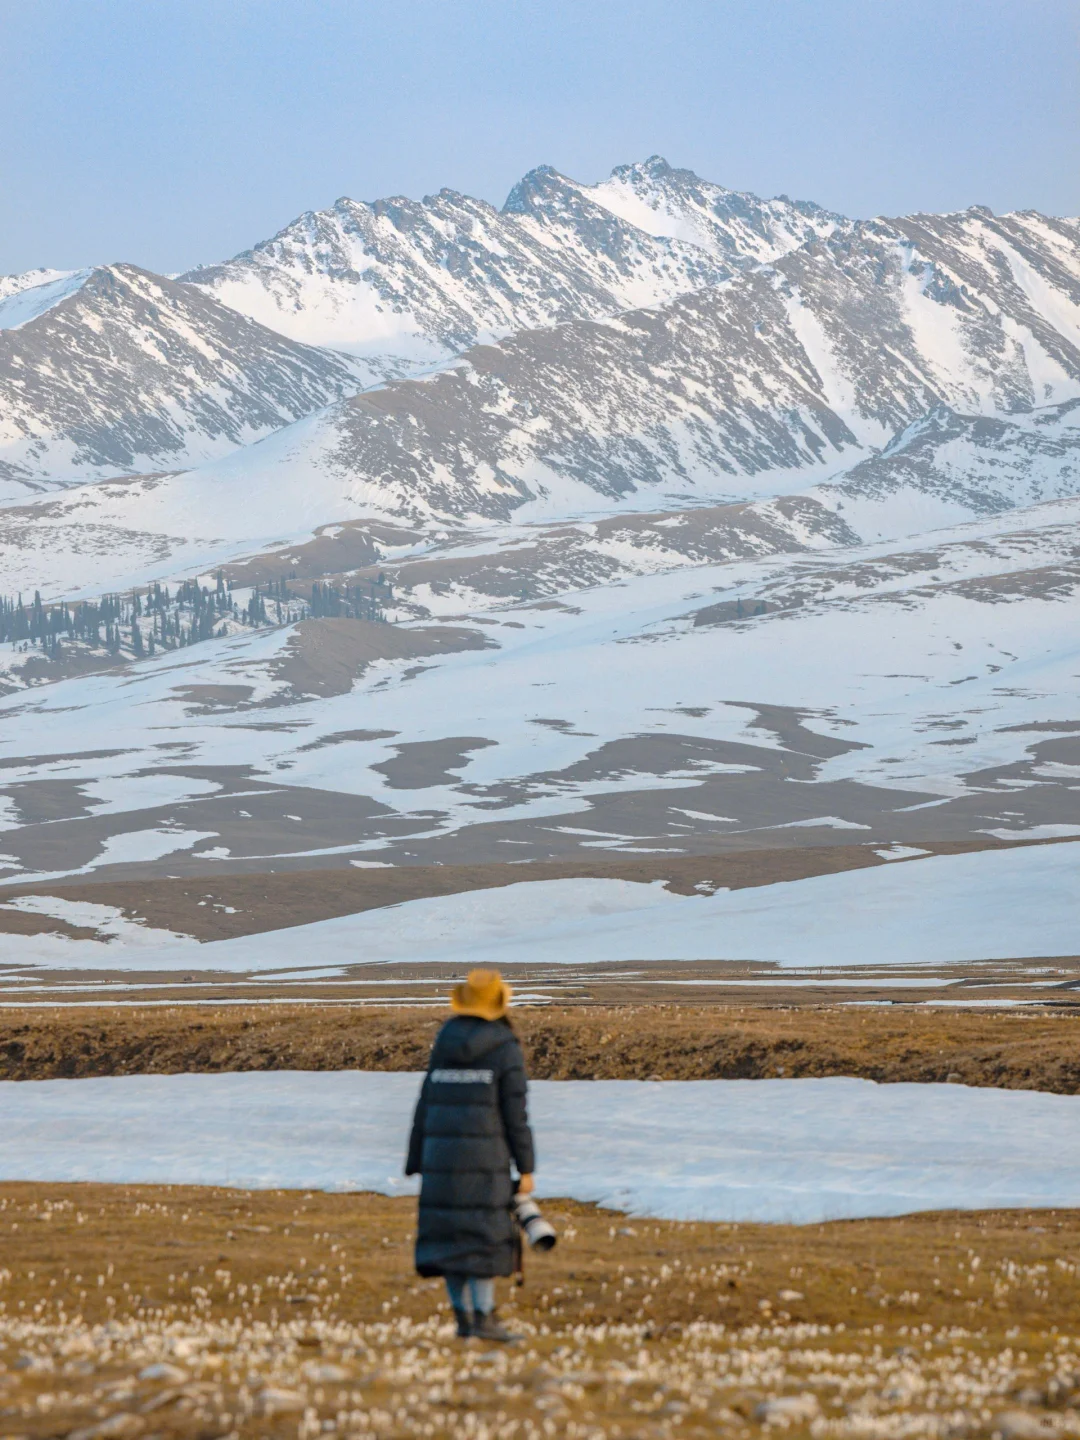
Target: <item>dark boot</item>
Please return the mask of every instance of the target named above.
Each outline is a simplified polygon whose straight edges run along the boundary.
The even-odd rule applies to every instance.
[[[453,1311],[457,1327],[456,1331],[458,1338],[469,1338],[474,1332],[472,1318],[467,1310],[454,1307]]]
[[[519,1341],[522,1337],[508,1330],[498,1319],[494,1311],[487,1313],[477,1313],[474,1318],[471,1332],[474,1337],[491,1342],[508,1343]]]

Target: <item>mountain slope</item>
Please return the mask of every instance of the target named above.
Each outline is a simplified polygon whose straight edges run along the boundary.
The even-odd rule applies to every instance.
[[[834,480],[809,492],[805,498],[820,501],[866,542],[935,529],[976,517],[1080,494],[1080,399],[1003,418],[961,415],[943,404],[910,424],[877,455],[862,461]]]
[[[213,640],[108,674],[76,678],[0,699],[0,756],[7,799],[2,863],[9,878],[95,872],[189,875],[366,862],[471,864],[648,852],[699,853],[789,845],[1046,838],[1077,833],[1078,726],[1076,621],[1080,579],[1080,500],[1069,500],[897,544],[744,561],[639,577],[577,593],[572,604],[508,604],[478,616],[489,643],[450,650],[404,646],[433,627],[372,625],[395,645],[372,661],[363,622],[318,622]],[[337,664],[336,685],[311,683],[321,655]]]
[[[0,330],[0,480],[4,499],[55,482],[195,465],[263,436],[359,388],[355,369],[345,357],[300,346],[223,306],[201,291],[128,265],[115,265],[53,278],[36,286],[24,287],[0,304],[18,323]]]
[[[966,413],[1007,414],[1075,397],[1080,363],[1080,219],[1061,220],[1030,213],[995,216],[979,206],[958,214],[860,222],[850,232],[804,248],[778,261],[774,269],[783,280],[790,316],[809,350],[817,350],[837,408],[897,426],[911,395],[932,392]],[[911,371],[906,386],[897,372],[898,363]],[[800,328],[804,307],[813,312]]]
[[[379,518],[418,528],[418,542],[437,528],[561,520],[607,512],[727,507],[697,559],[787,548],[911,534],[992,511],[1075,493],[1080,351],[1070,326],[1080,267],[1076,222],[966,214],[868,224],[808,245],[726,283],[600,322],[574,321],[478,347],[425,379],[397,381],[347,399],[187,474],[84,487],[77,497],[6,513],[2,542],[9,588],[67,595],[168,577],[307,540],[323,527]],[[0,333],[0,353],[37,343],[43,355],[75,355],[33,377],[49,399],[61,395],[72,417],[66,445],[91,423],[97,459],[121,468],[139,459],[130,430],[150,457],[236,446],[244,417],[267,424],[349,384],[345,358],[296,346],[216,304],[196,289],[134,273],[107,287],[108,305],[90,281],[20,329]],[[660,536],[621,542],[615,526],[600,564],[586,543],[538,542],[545,592],[641,562],[646,569],[682,563]],[[210,335],[222,343],[187,366],[183,345],[146,355],[151,322],[165,338]],[[489,565],[451,566],[451,593]],[[195,433],[171,422],[170,406],[194,409]],[[125,376],[145,361],[150,384],[134,391]],[[535,593],[533,579],[513,580],[494,593]],[[800,505],[768,511],[773,498],[803,492]],[[222,396],[219,372],[236,379],[240,399]],[[661,527],[675,543],[684,523],[669,515]],[[56,441],[34,458],[41,467],[55,463]],[[246,371],[234,359],[240,346],[253,347]],[[13,381],[9,396],[25,406],[28,391]],[[114,325],[100,348],[97,326]],[[479,545],[489,558],[505,544]]]
[[[781,494],[848,467],[919,416],[943,404],[967,413],[1005,416],[1080,396],[1080,345],[1071,330],[1072,296],[1080,283],[1080,223],[1060,222],[1052,243],[1039,217],[995,219],[971,212],[928,225],[923,250],[901,222],[860,226],[856,233],[809,244],[735,280],[605,322],[578,321],[543,331],[526,331],[466,353],[456,364],[421,381],[397,381],[346,402],[333,417],[342,441],[332,462],[364,485],[371,506],[401,515],[534,517],[632,501],[640,508]],[[1026,267],[1024,284],[1014,278],[1018,255]]]
[[[863,461],[831,481],[800,493],[764,500],[657,513],[616,514],[572,523],[502,527],[486,534],[456,533],[397,559],[384,553],[376,567],[392,577],[399,601],[419,607],[417,613],[454,614],[486,604],[556,596],[633,576],[704,564],[828,550],[934,531],[998,512],[1080,495],[1080,400],[1008,421],[958,415],[942,406],[910,425],[879,455]],[[293,571],[306,577],[306,560],[329,559],[324,542],[289,549]],[[237,575],[274,574],[268,555],[235,570]]]
[[[39,268],[34,270],[13,275],[0,276],[0,330],[19,328],[81,287],[90,274],[90,270],[62,271]]]
[[[902,430],[884,450],[803,491],[739,502],[640,513],[632,492],[621,510],[576,521],[463,525],[423,515],[392,520],[378,504],[386,499],[381,487],[340,469],[340,407],[318,413],[250,447],[194,471],[87,484],[72,492],[0,512],[0,568],[10,592],[41,590],[46,599],[77,598],[229,566],[237,584],[390,574],[405,613],[448,615],[529,598],[551,597],[633,576],[697,565],[843,547],[919,534],[1008,510],[1080,494],[1080,400],[1004,419],[960,415],[941,405]]]
[[[419,203],[400,197],[367,204],[342,198],[329,210],[304,214],[274,237],[224,264],[200,268],[180,278],[210,290],[219,300],[298,340],[341,349],[368,358],[373,379],[395,375],[513,331],[608,316],[619,310],[661,302],[729,277],[754,261],[767,259],[848,223],[811,205],[727,192],[655,157],[642,165],[621,167],[601,186],[579,185],[545,165],[529,173],[511,192],[502,210],[447,189]]]

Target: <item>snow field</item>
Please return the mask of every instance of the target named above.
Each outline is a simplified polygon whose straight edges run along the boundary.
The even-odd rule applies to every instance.
[[[515,610],[524,628],[492,628],[501,649],[453,654],[406,682],[407,662],[375,663],[346,694],[290,704],[295,732],[255,731],[228,713],[187,715],[184,685],[249,684],[259,704],[284,686],[272,675],[291,634],[284,630],[234,637],[135,665],[123,675],[75,677],[37,691],[30,701],[36,753],[73,756],[81,750],[126,748],[123,757],[8,768],[5,780],[61,778],[94,784],[94,796],[117,808],[138,808],[129,776],[160,765],[156,731],[182,722],[193,764],[254,764],[264,776],[287,769],[289,784],[371,795],[398,810],[408,797],[369,767],[393,757],[399,743],[481,733],[495,744],[471,753],[463,776],[472,786],[497,786],[573,766],[612,738],[669,733],[775,747],[776,741],[735,698],[817,711],[807,725],[863,746],[823,762],[819,780],[850,779],[948,796],[966,788],[957,774],[1021,760],[1034,737],[1018,727],[1070,718],[1076,689],[1075,605],[1060,596],[1025,596],[992,606],[962,594],[915,591],[922,573],[885,574],[869,595],[853,579],[827,600],[771,612],[745,625],[695,628],[682,618],[719,597],[827,587],[829,569],[805,558],[736,564],[642,577],[575,595],[575,614]],[[462,793],[458,781],[428,786],[408,802],[446,814],[438,829],[495,816],[499,821],[586,809],[589,796],[623,788],[691,786],[726,767],[695,756],[683,770],[655,778],[636,770],[565,783],[526,783],[515,806],[486,812],[482,795]],[[1007,537],[1011,516],[941,534],[931,556],[915,563],[951,581],[1063,561],[1075,502],[1027,512],[1044,526],[1020,545]],[[397,731],[393,739],[319,747],[313,740],[357,727]],[[26,755],[28,726],[11,724],[0,752],[10,761]],[[960,748],[943,747],[937,722],[943,713],[960,722]],[[852,553],[852,565],[894,554],[877,548]],[[27,706],[25,693],[0,701],[0,714]],[[561,731],[529,722],[539,713],[566,721]],[[482,730],[478,732],[478,693],[483,693]]]
[[[1080,844],[1067,842],[926,858],[709,895],[680,896],[654,884],[604,879],[534,881],[407,902],[310,924],[202,944],[167,932],[141,932],[108,906],[81,906],[77,923],[96,923],[89,911],[100,911],[99,942],[46,934],[4,936],[5,966],[167,971],[175,969],[242,973],[313,967],[395,963],[477,965],[721,960],[767,962],[783,967],[940,966],[971,962],[1080,954]],[[34,896],[34,912],[71,919],[71,902]],[[17,900],[11,908],[32,908]]]
[[[531,1111],[539,1145],[538,1191],[661,1219],[806,1223],[954,1208],[1051,1207],[1074,1205],[1080,1181],[1080,1097],[944,1085],[884,1084],[836,1078],[786,1081],[540,1081],[531,1086]],[[86,1181],[374,1191],[392,1196],[416,1191],[401,1172],[419,1074],[274,1072],[255,1074],[152,1076],[0,1083],[0,1106],[5,1142],[0,1158],[0,1179],[51,1182]]]

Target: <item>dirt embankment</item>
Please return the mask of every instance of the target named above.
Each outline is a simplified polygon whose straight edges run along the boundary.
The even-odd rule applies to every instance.
[[[881,1082],[952,1080],[971,1085],[1080,1094],[1080,1015],[909,1010],[867,1011],[825,1007],[798,1011],[652,1006],[522,1009],[514,1013],[534,1079],[677,1079],[857,1076]],[[445,1012],[410,1008],[288,1007],[206,1008],[0,1010],[0,1079],[15,1080],[131,1074],[279,1070],[419,1070],[425,1066],[430,1043]]]

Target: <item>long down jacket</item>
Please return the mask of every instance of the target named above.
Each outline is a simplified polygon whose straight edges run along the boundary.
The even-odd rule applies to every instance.
[[[444,1024],[434,1044],[415,1113],[405,1174],[422,1174],[415,1265],[420,1276],[454,1273],[483,1277],[508,1276],[513,1272],[515,1245],[510,1207],[513,1194],[511,1160],[520,1175],[534,1170],[534,1144],[527,1116],[527,1082],[522,1052],[514,1032],[506,1022],[457,1015]]]

